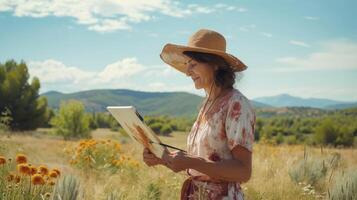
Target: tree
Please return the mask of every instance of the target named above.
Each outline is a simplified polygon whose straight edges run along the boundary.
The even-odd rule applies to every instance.
[[[66,102],[61,102],[60,108],[58,114],[51,120],[51,124],[55,129],[56,134],[61,135],[66,140],[72,138],[90,138],[90,121],[89,116],[85,113],[85,109],[83,103],[79,101],[74,100],[70,100]]]
[[[8,127],[12,130],[31,130],[35,129],[41,125],[48,118],[49,112],[47,105],[47,98],[39,96],[40,82],[38,78],[34,77],[31,82],[31,85],[29,82],[29,75],[27,65],[23,62],[18,64],[14,60],[10,60],[3,64],[0,63],[0,113],[9,110],[11,114],[12,120]]]
[[[335,141],[338,135],[338,129],[334,126],[334,122],[330,119],[325,119],[316,129],[314,137],[316,142],[319,144],[325,144],[323,145],[330,144],[334,145],[335,143]]]

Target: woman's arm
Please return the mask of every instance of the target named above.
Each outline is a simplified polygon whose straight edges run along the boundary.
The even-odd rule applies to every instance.
[[[182,152],[177,152],[164,156],[164,160],[166,161],[166,166],[176,172],[187,169],[193,169],[207,175],[211,178],[216,179],[229,181],[246,182],[250,179],[251,175],[252,167],[252,155],[250,151],[243,147],[238,145],[232,149],[232,154],[235,159],[229,160],[224,160],[217,162],[215,162],[201,158],[191,156]]]

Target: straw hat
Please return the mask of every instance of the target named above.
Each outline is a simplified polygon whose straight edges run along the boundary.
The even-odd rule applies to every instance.
[[[185,51],[192,51],[197,52],[214,54],[222,57],[233,69],[236,72],[243,71],[248,67],[244,63],[234,56],[230,54],[226,53],[226,41],[224,37],[220,33],[210,30],[205,29],[201,29],[192,35],[190,38],[187,46],[171,44],[166,44],[163,49],[160,55],[161,59],[166,63],[170,65],[180,71],[186,74],[186,68],[187,68],[186,64],[189,58],[182,53]]]

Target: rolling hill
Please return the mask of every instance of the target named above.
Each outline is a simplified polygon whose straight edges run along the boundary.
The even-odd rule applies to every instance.
[[[259,102],[276,107],[307,107],[325,109],[339,109],[344,108],[355,107],[357,104],[357,102],[354,103],[350,102],[344,102],[327,99],[319,98],[305,98],[297,97],[286,94],[281,94],[275,96],[263,97],[255,98],[254,101]]]
[[[103,89],[99,90],[91,90],[72,93],[64,93],[53,91],[43,93],[42,96],[47,96],[49,107],[57,109],[62,101],[73,99],[80,100],[85,104],[87,111],[101,112],[106,111],[106,106],[125,105],[134,105],[139,111],[145,115],[160,115],[183,116],[195,116],[197,113],[199,105],[202,100],[200,96],[185,92],[146,92],[121,89]],[[267,108],[272,107],[263,103],[255,102],[253,100],[253,106],[257,108]]]
[[[90,90],[71,93],[63,93],[55,91],[52,91],[41,94],[43,96],[47,96],[49,107],[57,109],[62,101],[73,99],[83,101],[88,112],[101,112],[106,111],[106,106],[123,105],[134,105],[139,111],[145,115],[159,115],[182,116],[195,116],[197,113],[199,105],[202,101],[202,97],[197,95],[185,92],[147,92],[122,89],[101,89],[97,90]],[[357,103],[348,103],[326,99],[310,98],[301,98],[285,94],[275,96],[255,98],[251,102],[256,109],[271,110],[276,110],[276,112],[282,112],[281,108],[288,107],[292,107],[294,111],[299,108],[316,108],[328,110],[337,109],[342,109],[356,107]]]

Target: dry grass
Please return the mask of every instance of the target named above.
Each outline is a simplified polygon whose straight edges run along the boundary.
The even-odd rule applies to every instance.
[[[17,153],[25,153],[34,164],[39,163],[45,163],[50,167],[54,166],[60,168],[64,174],[72,174],[80,180],[82,193],[81,195],[82,199],[106,199],[111,195],[117,199],[145,199],[149,194],[153,188],[160,192],[161,199],[179,199],[181,184],[185,177],[184,173],[175,174],[167,169],[161,166],[150,168],[141,163],[138,169],[126,169],[113,174],[105,172],[96,172],[84,173],[70,165],[68,161],[69,157],[64,151],[65,148],[70,148],[76,145],[79,141],[64,141],[59,138],[54,137],[35,132],[32,136],[28,136],[21,134],[15,134],[9,138],[5,136],[0,136],[0,154],[4,154],[8,157],[12,157]],[[250,181],[242,186],[248,199],[314,199],[325,191],[315,192],[318,194],[312,195],[304,194],[302,189],[303,185],[296,184],[290,178],[288,174],[289,169],[300,159],[304,158],[304,147],[302,146],[271,146],[258,144],[254,146],[253,163],[253,175]],[[323,157],[334,152],[340,154],[342,158],[342,163],[336,171],[340,171],[344,169],[357,167],[357,154],[356,149],[324,149],[308,147],[305,151],[310,155]],[[130,138],[125,138],[117,133],[104,129],[98,129],[92,133],[94,139],[110,139],[119,141],[123,144],[122,148],[126,155],[128,155],[140,161],[142,149],[137,145],[131,142]],[[181,148],[185,148],[186,144],[186,133],[174,133],[172,137],[161,137],[163,142]],[[48,131],[41,129],[42,133]],[[334,172],[333,176],[338,173]]]

